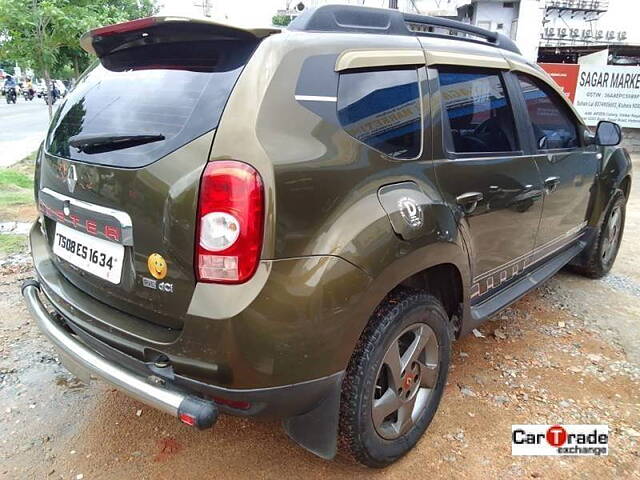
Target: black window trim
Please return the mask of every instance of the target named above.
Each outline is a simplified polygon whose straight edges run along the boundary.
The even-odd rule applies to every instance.
[[[583,124],[576,116],[572,109],[554,88],[541,78],[523,71],[516,70],[508,73],[512,76],[513,80],[511,87],[514,91],[514,99],[520,104],[519,108],[521,109],[524,116],[524,122],[522,126],[524,129],[523,134],[530,138],[532,155],[541,155],[569,153],[581,150],[585,148]],[[561,106],[560,107],[574,124],[579,145],[574,147],[546,149],[540,149],[536,141],[526,103],[520,84],[519,75],[533,81],[531,82],[537,85],[543,84],[547,90],[545,93],[558,96]]]
[[[425,128],[426,124],[425,117],[426,113],[425,104],[425,91],[423,83],[427,82],[426,70],[424,66],[408,65],[390,65],[388,66],[378,66],[344,70],[340,72],[336,92],[336,117],[337,115],[338,103],[340,88],[340,78],[345,74],[374,71],[377,72],[383,71],[412,70],[416,72],[420,105],[420,148],[417,155],[411,158],[401,158],[390,155],[350,135],[342,126],[338,119],[338,125],[343,132],[359,144],[364,146],[368,149],[376,152],[393,161],[404,162],[414,161],[422,159],[425,152]]]
[[[497,73],[502,83],[509,104],[514,115],[515,129],[518,140],[519,150],[504,152],[469,152],[461,153],[454,150],[452,133],[440,87],[439,75],[442,68],[453,67],[455,65],[434,65],[433,68],[437,74],[437,80],[438,90],[440,94],[440,103],[442,134],[442,141],[443,151],[447,158],[452,160],[461,159],[480,159],[514,157],[519,157],[526,156],[526,150],[522,148],[526,142],[523,137],[518,119],[518,113],[519,105],[514,101],[509,84],[505,75],[509,72],[503,69],[492,67],[488,67],[462,66],[462,68],[473,70],[478,70]]]

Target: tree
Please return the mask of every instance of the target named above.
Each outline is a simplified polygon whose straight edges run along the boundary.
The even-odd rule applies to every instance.
[[[0,60],[0,70],[4,70],[5,73],[12,75],[14,75],[14,71],[15,67],[13,62]]]
[[[51,99],[51,82],[52,74],[68,73],[73,70],[77,77],[81,67],[86,67],[90,57],[79,47],[79,38],[84,32],[99,26],[130,20],[154,14],[157,10],[154,0],[113,0],[101,3],[90,0],[0,0],[0,57],[13,60],[33,69],[39,75],[43,76]],[[49,105],[49,116],[53,114]]]
[[[281,26],[285,27],[289,25],[289,24],[292,20],[292,17],[288,15],[276,15],[272,17],[272,22],[274,26]]]

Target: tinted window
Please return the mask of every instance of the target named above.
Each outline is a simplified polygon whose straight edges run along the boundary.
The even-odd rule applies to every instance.
[[[524,75],[518,75],[520,84],[525,100],[538,148],[543,149],[574,148],[579,146],[576,125],[567,110],[566,104],[552,88],[541,82]]]
[[[366,71],[342,74],[339,81],[338,100],[338,117],[343,128],[351,135],[362,142],[392,157],[408,159],[415,158],[420,154],[422,132],[420,93],[416,69],[403,70]]]
[[[439,72],[440,86],[445,112],[445,116],[450,128],[454,151],[460,153],[475,153],[508,152],[519,150],[514,118],[500,75],[496,72],[441,68]]]
[[[227,99],[244,65],[255,47],[255,43],[235,39],[150,45],[126,49],[104,57],[83,76],[60,108],[53,120],[47,139],[47,152],[61,157],[92,163],[124,167],[139,167],[149,164],[217,126]],[[118,149],[82,151],[70,144],[74,139],[109,135],[162,135],[164,140]]]

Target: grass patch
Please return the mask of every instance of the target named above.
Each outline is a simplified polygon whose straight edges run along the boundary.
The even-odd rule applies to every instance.
[[[22,188],[31,188],[33,184],[33,179],[24,173],[15,170],[9,169],[0,170],[0,187],[12,186],[16,186]]]
[[[23,235],[7,234],[0,234],[0,254],[8,255],[25,251],[27,247],[27,237]]]
[[[33,180],[35,161],[35,152],[11,167],[0,169],[0,210],[5,210],[9,207],[15,207],[33,204],[34,200],[33,193]],[[5,220],[1,217],[0,220]]]
[[[20,206],[24,205],[28,205],[34,202],[33,192],[28,190],[26,191],[3,191],[0,187],[0,207]]]
[[[17,163],[8,168],[27,175],[29,178],[33,179],[35,168],[35,162],[37,151],[35,151]]]

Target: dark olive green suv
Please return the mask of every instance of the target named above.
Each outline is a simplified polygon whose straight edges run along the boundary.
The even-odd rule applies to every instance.
[[[505,36],[449,20],[353,6],[325,6],[303,13],[287,30],[235,28],[207,21],[173,17],[147,18],[90,31],[80,43],[98,58],[59,107],[37,158],[36,193],[40,216],[30,235],[37,279],[25,282],[22,292],[43,333],[57,346],[64,364],[81,378],[97,377],[197,428],[211,427],[219,414],[278,416],[292,439],[321,457],[332,458],[340,447],[366,465],[381,468],[411,450],[434,417],[446,380],[453,339],[468,332],[567,265],[595,279],[610,271],[622,236],[631,165],[617,125],[603,121],[593,135],[548,76],[520,55],[516,46]]]

